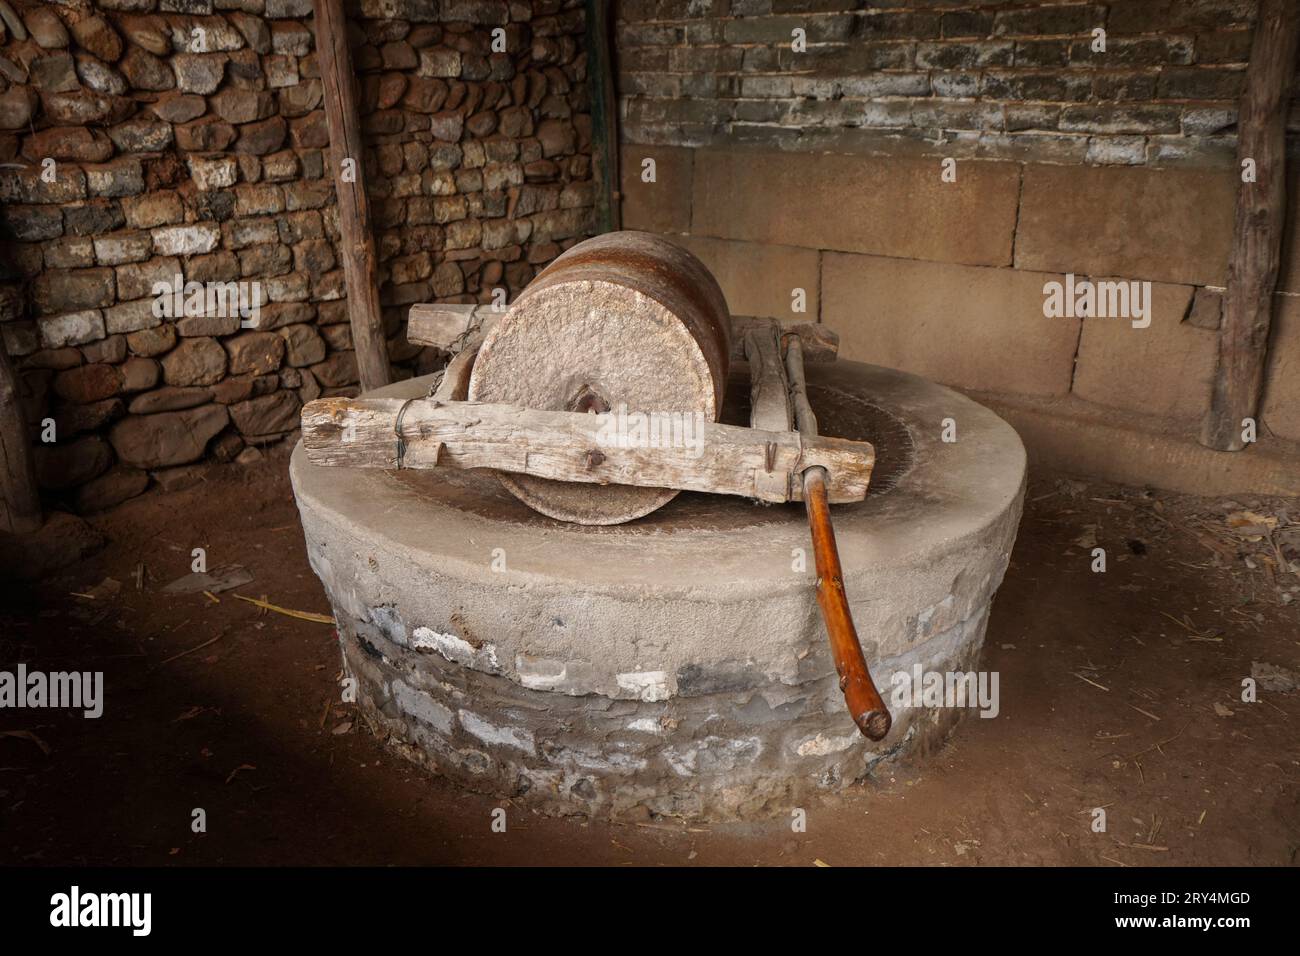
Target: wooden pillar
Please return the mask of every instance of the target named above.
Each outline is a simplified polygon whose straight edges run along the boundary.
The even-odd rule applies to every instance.
[[[610,0],[585,0],[587,64],[592,126],[591,142],[595,191],[595,212],[597,233],[604,233],[621,229],[618,125],[614,75],[615,68],[611,35]]]
[[[1254,161],[1254,182],[1240,182],[1236,201],[1233,239],[1210,408],[1202,424],[1201,443],[1218,451],[1242,450],[1243,419],[1257,416],[1267,354],[1273,294],[1277,280],[1285,221],[1285,117],[1294,70],[1299,20],[1295,0],[1261,0],[1239,113],[1238,132],[1238,177],[1246,160]]]
[[[376,258],[363,163],[363,147],[356,100],[355,77],[347,41],[347,25],[341,0],[313,0],[316,30],[315,36],[330,143],[330,173],[335,183],[349,315],[361,386],[367,391],[392,382],[379,302]],[[345,176],[345,160],[352,160]]]
[[[4,348],[0,343],[0,531],[18,534],[39,530],[43,522],[28,429],[20,398],[16,373]]]

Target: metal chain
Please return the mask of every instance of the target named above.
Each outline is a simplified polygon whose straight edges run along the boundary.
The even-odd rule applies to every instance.
[[[402,470],[404,463],[404,458],[408,447],[402,433],[402,423],[404,415],[409,407],[416,399],[412,398],[405,401],[399,410],[395,422],[394,432],[397,440],[395,465],[397,470]]]

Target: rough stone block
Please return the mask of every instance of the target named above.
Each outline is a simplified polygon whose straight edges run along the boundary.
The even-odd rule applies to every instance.
[[[80,345],[105,338],[104,316],[100,310],[94,309],[45,318],[38,323],[42,348],[52,349],[75,345]]]
[[[292,391],[281,390],[229,406],[231,419],[241,434],[250,437],[278,434],[298,428],[301,403],[296,393]]]
[[[113,155],[113,143],[102,132],[81,127],[54,127],[29,135],[24,141],[22,155],[32,162],[39,164],[48,159],[81,163],[101,163]]]
[[[171,146],[174,139],[173,127],[168,123],[150,118],[140,117],[119,124],[110,128],[108,134],[119,151],[130,153],[146,153],[159,152]]]
[[[622,214],[624,228],[661,233],[684,233],[690,230],[691,212],[693,150],[677,147],[626,145],[622,149],[620,168],[621,176]],[[643,182],[646,160],[654,160],[654,182]]]
[[[313,41],[312,33],[302,23],[294,21],[277,21],[271,23],[271,38],[272,48],[276,54],[304,57],[312,53]]]
[[[1153,283],[1150,326],[1136,329],[1127,318],[1084,318],[1076,365],[1073,392],[1081,398],[1104,405],[1159,417],[1197,422],[1208,406],[1211,378],[1214,371],[1217,334],[1182,321],[1192,301],[1193,287]]]
[[[171,63],[176,79],[176,84],[181,92],[207,95],[216,91],[224,76],[227,57],[221,54],[198,54],[182,53],[174,56]]]
[[[106,510],[141,494],[148,488],[150,479],[147,472],[122,466],[117,466],[78,488],[74,498],[74,506],[78,513],[89,514]]]
[[[710,149],[696,152],[694,165],[692,234],[978,265],[1010,265],[1020,172],[1014,164],[976,161],[959,162],[956,182],[942,182],[940,161],[823,154],[784,154]]]
[[[183,221],[185,209],[176,193],[169,191],[157,191],[123,199],[122,208],[126,221],[134,228],[149,228]]]
[[[96,166],[83,166],[87,179],[87,187],[89,195],[107,198],[115,198],[139,194],[145,190],[142,165],[138,160],[127,158]]]
[[[125,360],[127,353],[127,347],[125,335],[114,335],[88,343],[83,344],[80,350],[86,362],[90,364],[100,363],[117,364]]]
[[[211,389],[203,387],[186,387],[165,386],[136,396],[131,400],[128,410],[131,414],[152,414],[167,411],[177,411],[207,403],[211,400]]]
[[[154,283],[162,282],[173,284],[177,276],[182,274],[180,262],[177,258],[157,258],[143,263],[122,265],[116,268],[119,298],[125,300],[142,299],[153,294]]]
[[[815,322],[819,313],[819,252],[797,247],[684,236],[674,239],[700,258],[713,274],[723,291],[732,314],[774,317],[782,321]],[[796,289],[803,290],[804,313],[792,312]]]
[[[28,128],[36,109],[38,98],[34,90],[21,87],[14,87],[0,94],[0,130],[23,130]]]
[[[252,374],[267,374],[276,370],[280,367],[285,351],[285,341],[278,333],[265,331],[250,331],[230,338],[223,343],[229,357],[229,375]]]
[[[103,266],[113,266],[146,260],[151,256],[153,246],[151,238],[146,231],[126,231],[93,237],[93,244],[96,260]]]
[[[91,236],[121,228],[126,222],[121,204],[116,200],[94,200],[64,206],[64,221],[67,233],[77,236]],[[128,197],[127,201],[140,197]]]
[[[285,360],[289,366],[296,369],[315,364],[325,360],[325,343],[315,329],[305,324],[297,324],[280,329],[278,334],[285,340]]]
[[[1177,283],[1224,285],[1233,220],[1234,185],[1231,171],[1110,167],[1070,167],[1031,164],[1025,167],[1016,249],[1016,268],[1029,270],[1071,272],[1098,276],[1113,275]]]
[[[85,198],[87,194],[85,174],[78,168],[64,165],[51,183],[42,179],[42,168],[38,166],[0,170],[0,202],[11,202],[41,204],[62,204]]]
[[[189,225],[157,228],[152,231],[152,238],[155,252],[160,255],[169,256],[185,256],[202,254],[209,252],[217,246],[221,238],[221,228],[214,223],[197,223]]]
[[[185,386],[217,384],[225,376],[227,367],[227,353],[214,338],[185,338],[177,347],[162,359],[164,378],[168,385]]]
[[[91,237],[72,236],[44,244],[43,261],[46,269],[64,269],[89,267],[95,265],[95,259],[93,241]]]
[[[145,469],[185,464],[201,457],[208,442],[225,427],[229,419],[227,409],[221,405],[209,404],[181,411],[146,415],[132,415],[116,423],[110,433],[110,440],[120,460],[131,466]]]
[[[190,152],[211,152],[225,150],[234,140],[237,134],[234,127],[215,116],[204,117],[175,127],[176,144],[182,150]]]
[[[120,373],[114,366],[99,363],[68,369],[57,374],[54,381],[55,392],[64,400],[79,404],[89,404],[110,398],[119,391],[122,381]]]
[[[3,222],[13,238],[23,242],[37,242],[56,238],[63,234],[63,219],[61,210],[56,206],[19,206],[9,205],[2,208]],[[93,263],[84,261],[61,262],[57,260],[47,263],[48,267],[65,268],[89,265]]]
[[[176,334],[174,326],[170,324],[160,324],[127,334],[128,349],[134,354],[146,357],[154,357],[164,354],[174,346],[176,341]]]
[[[105,268],[45,272],[38,276],[32,284],[33,303],[38,313],[46,315],[100,308],[113,304],[115,287],[113,270]]]
[[[454,78],[459,77],[461,69],[461,56],[459,52],[443,48],[422,49],[419,54],[420,59],[418,74],[423,77],[435,77]]]
[[[125,393],[141,392],[154,387],[158,383],[159,373],[159,366],[157,361],[151,358],[137,357],[130,357],[119,366],[119,371],[122,377],[121,391]]]
[[[153,297],[120,303],[104,310],[106,333],[111,334],[132,333],[158,326],[161,322],[161,318],[154,314],[154,301]],[[136,354],[147,354],[141,352],[133,347]],[[128,346],[133,344],[128,339]]]
[[[235,185],[238,175],[238,164],[233,156],[219,155],[210,157],[196,156],[188,156],[187,161],[192,179],[200,190],[210,190],[226,188]]]
[[[113,459],[112,450],[104,439],[98,436],[85,436],[68,443],[59,442],[37,446],[35,461],[38,484],[42,487],[57,490],[72,488],[92,479],[110,467]]]
[[[1044,315],[1044,282],[1063,277],[1047,274],[867,256],[824,253],[822,280],[822,322],[841,335],[840,354],[844,357],[909,371],[949,385],[983,391],[1037,395],[1065,395],[1070,387],[1080,320],[1073,318],[1049,318]]]

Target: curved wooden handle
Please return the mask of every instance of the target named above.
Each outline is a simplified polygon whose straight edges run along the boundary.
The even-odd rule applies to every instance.
[[[840,685],[852,718],[862,733],[872,740],[882,740],[891,728],[892,718],[872,679],[863,654],[847,601],[839,556],[829,512],[825,468],[813,467],[803,472],[803,492],[813,541],[817,584],[817,597],[826,626]]]

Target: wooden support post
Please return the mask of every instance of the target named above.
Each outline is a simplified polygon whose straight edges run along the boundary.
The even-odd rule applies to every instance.
[[[363,146],[356,102],[355,77],[347,41],[347,25],[341,0],[313,0],[319,65],[331,149],[330,172],[335,183],[349,316],[362,390],[376,389],[392,381],[379,301],[376,257],[363,166]]]
[[[617,107],[614,79],[615,69],[610,30],[610,0],[585,0],[587,69],[592,125],[593,176],[595,187],[595,212],[597,233],[621,230],[621,217]]]
[[[42,526],[43,520],[26,420],[20,399],[16,374],[4,347],[0,344],[0,531],[18,534],[36,531]]]
[[[1261,0],[1238,121],[1238,176],[1249,159],[1253,165],[1254,180],[1238,183],[1233,240],[1210,409],[1202,424],[1201,443],[1216,450],[1234,451],[1243,449],[1243,419],[1256,417],[1262,387],[1271,321],[1272,299],[1279,269],[1281,245],[1285,224],[1285,119],[1294,67],[1300,18],[1295,0]]]

